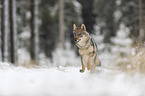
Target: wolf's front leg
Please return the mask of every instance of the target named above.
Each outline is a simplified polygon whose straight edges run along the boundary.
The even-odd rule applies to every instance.
[[[84,55],[85,56],[81,56],[82,69],[80,69],[80,73],[81,71],[83,73],[85,70],[85,65],[86,65],[88,61],[88,57]]]
[[[80,71],[82,74],[85,70],[85,66],[86,65],[82,64],[82,69],[80,69]]]

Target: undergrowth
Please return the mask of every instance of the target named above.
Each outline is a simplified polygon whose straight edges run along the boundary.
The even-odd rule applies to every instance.
[[[120,69],[123,71],[129,73],[138,73],[145,74],[145,47],[143,44],[142,46],[138,46],[137,45],[136,50],[135,54],[134,54],[130,56],[126,57],[127,61],[128,62],[121,62],[120,66],[121,64]]]
[[[26,62],[25,60],[24,62],[22,65],[18,65],[29,69],[33,68],[37,68],[37,67],[33,60],[29,61]]]

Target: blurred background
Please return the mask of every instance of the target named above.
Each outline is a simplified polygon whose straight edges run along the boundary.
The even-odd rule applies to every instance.
[[[109,66],[129,64],[131,56],[136,54],[140,46],[144,46],[145,36],[145,0],[0,0],[0,43],[1,47],[0,52],[0,62],[10,62],[14,64],[31,64],[53,66],[81,66],[80,57],[78,54],[78,49],[74,43],[72,31],[73,29],[73,24],[80,26],[83,22],[86,26],[87,30],[94,39],[98,45],[99,53],[99,57],[101,60],[103,66]]]

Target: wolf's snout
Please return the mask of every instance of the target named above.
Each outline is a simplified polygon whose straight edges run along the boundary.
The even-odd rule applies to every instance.
[[[77,41],[78,38],[76,37],[74,37],[74,41]]]

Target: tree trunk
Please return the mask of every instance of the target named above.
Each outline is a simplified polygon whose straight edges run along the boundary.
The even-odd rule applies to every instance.
[[[94,7],[93,9],[94,1],[95,0],[87,0],[83,1],[85,0],[80,0],[80,2],[82,5],[82,14],[83,22],[86,26],[88,32],[91,33],[93,33],[91,32],[95,29],[93,28],[95,23],[96,23],[96,19],[95,21],[96,17],[96,15],[93,11]]]
[[[107,28],[107,29],[105,33],[105,37],[104,42],[106,43],[110,43],[110,38],[113,36],[115,36],[115,29],[114,18],[115,4],[115,0],[108,0],[110,1],[109,4],[110,8],[106,9],[108,10],[108,17],[106,17],[106,23],[105,21]]]
[[[12,63],[16,63],[17,51],[16,52],[17,48],[17,42],[16,44],[17,40],[17,36],[16,23],[16,0],[10,0],[10,24],[11,24],[10,28],[11,34],[10,33],[11,37],[11,61]]]
[[[59,39],[60,43],[60,48],[64,48],[64,38],[65,40],[64,35],[65,37],[64,28],[64,4],[63,0],[59,0],[59,37],[60,35]]]
[[[38,8],[39,0],[31,0],[31,16],[32,14],[31,19],[31,50],[30,48],[31,52],[31,58],[34,63],[34,64],[38,64],[38,61],[39,57],[38,59],[39,53],[39,28],[38,13]]]
[[[2,33],[3,37],[3,57],[4,61],[3,59],[4,62],[8,62],[9,52],[8,48],[9,46],[8,40],[9,38],[9,21],[8,23],[9,19],[9,0],[3,0],[3,35]]]
[[[2,33],[1,30],[1,24],[2,26],[1,19],[1,15],[2,17],[1,12],[2,5],[1,4],[2,4],[1,0],[0,0],[0,61],[2,61],[2,52],[1,47],[2,43],[1,40],[2,42],[1,33]]]
[[[139,40],[141,43],[144,38],[145,33],[143,32],[145,32],[144,29],[143,20],[144,22],[143,17],[143,6],[142,8],[143,4],[142,6],[142,0],[139,0]]]

